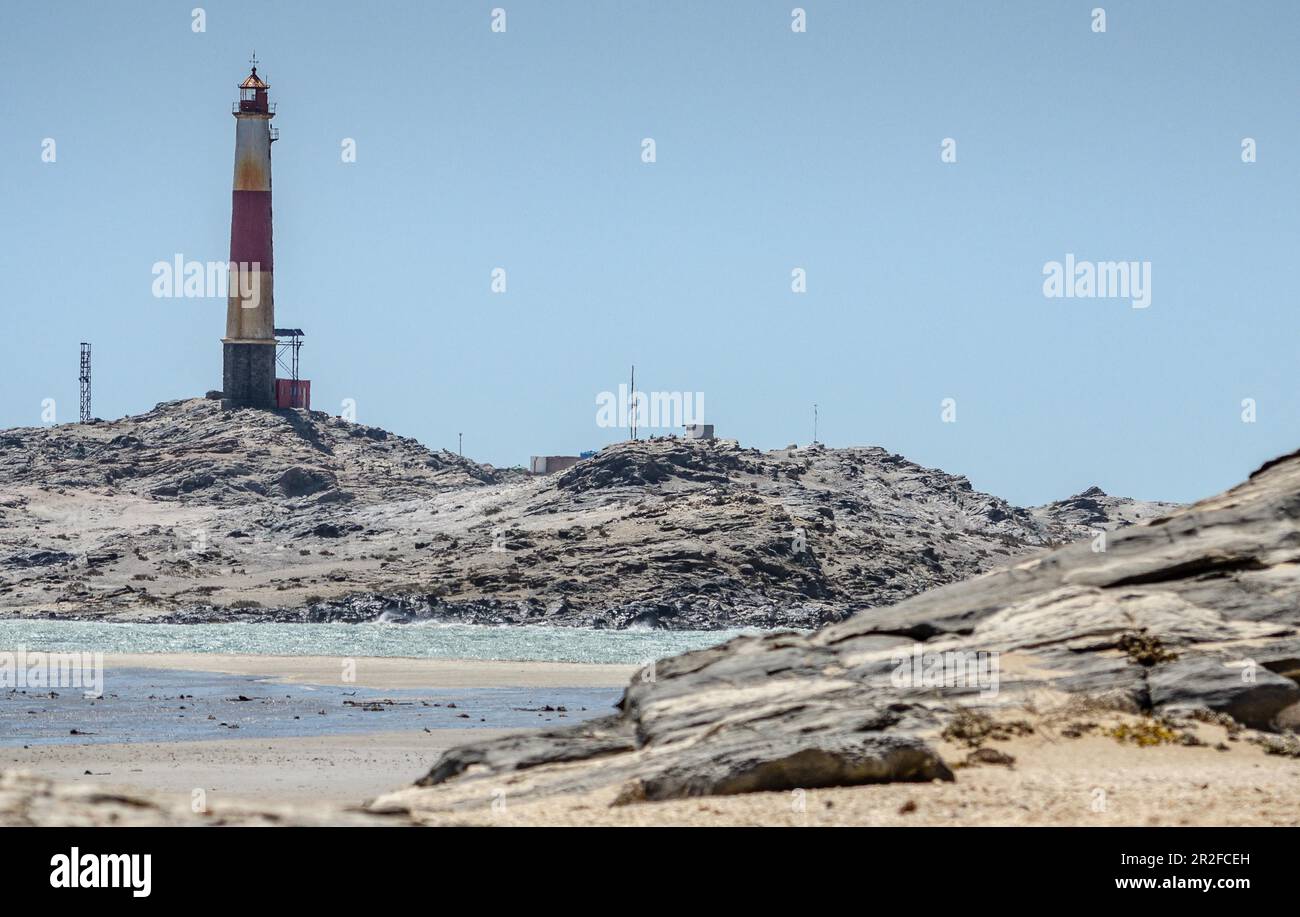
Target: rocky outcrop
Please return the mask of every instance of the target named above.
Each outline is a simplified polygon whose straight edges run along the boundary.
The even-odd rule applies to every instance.
[[[511,474],[470,462],[445,451],[433,452],[410,439],[318,412],[293,411],[223,410],[218,402],[206,398],[161,403],[147,413],[115,421],[8,430],[0,434],[0,482],[8,488],[30,485],[46,490],[110,491],[190,505],[255,504],[277,499],[291,499],[338,486],[365,499],[384,500],[426,496],[433,492],[511,479]]]
[[[1126,497],[1113,497],[1097,486],[1092,486],[1081,493],[1030,510],[1036,519],[1056,535],[1057,541],[1062,544],[1094,537],[1099,533],[1156,518],[1178,509],[1178,504]]]
[[[340,621],[436,619],[488,624],[533,624],[686,629],[816,627],[996,568],[1010,560],[1153,514],[1158,507],[1085,495],[1089,507],[1023,509],[973,489],[967,479],[914,464],[879,447],[749,450],[729,441],[645,440],[615,444],[549,478],[481,465],[393,434],[316,412],[223,410],[218,400],[196,399],[162,404],[147,414],[110,422],[8,431],[0,439],[0,611],[11,613],[183,622],[233,620]]]
[[[1176,509],[1178,504],[1110,496],[1099,487],[1093,486],[1071,497],[1031,509],[1033,516],[1056,535],[1057,542],[1067,543],[1097,536],[1098,532],[1110,530],[1168,513]]]
[[[623,801],[952,776],[931,745],[935,736],[974,715],[996,718],[1053,699],[1160,717],[1227,716],[1248,727],[1276,730],[1296,721],[1300,693],[1300,454],[1270,464],[1229,492],[1110,535],[1101,551],[1088,540],[801,635],[790,633],[738,638],[724,645],[663,660],[641,672],[626,690],[617,715],[565,729],[470,745],[447,752],[416,788],[387,797],[384,804],[431,810],[481,804],[488,785],[522,799],[619,786]],[[1165,725],[1121,733],[1161,742],[1172,732]]]

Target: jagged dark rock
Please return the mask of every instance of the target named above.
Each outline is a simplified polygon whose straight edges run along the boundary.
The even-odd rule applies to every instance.
[[[276,481],[276,486],[281,494],[289,498],[304,496],[337,486],[337,479],[333,474],[327,471],[292,466],[279,475]]]

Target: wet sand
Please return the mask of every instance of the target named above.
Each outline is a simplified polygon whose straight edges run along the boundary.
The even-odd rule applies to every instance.
[[[339,657],[236,655],[180,653],[176,654],[107,654],[104,661],[107,678],[114,668],[174,669],[267,677],[285,683],[330,685],[349,684],[384,689],[518,687],[625,687],[638,667],[626,665],[393,657],[360,657],[350,660]],[[345,681],[345,665],[350,661],[354,663],[355,679]]]
[[[384,728],[398,718],[390,712],[367,714],[376,723],[373,730],[337,733],[335,722],[345,711],[320,720],[321,734],[278,735],[167,741],[104,741],[104,736],[80,742],[66,734],[55,744],[45,741],[0,748],[0,769],[27,771],[43,777],[189,798],[201,789],[209,802],[238,800],[257,804],[304,803],[356,806],[380,794],[408,785],[426,772],[442,752],[455,745],[515,731],[486,725],[464,729],[439,724],[455,714],[427,719],[427,724],[394,730]],[[590,692],[599,688],[613,699],[634,673],[635,666],[401,658],[356,658],[353,679],[345,678],[344,660],[328,657],[284,657],[187,654],[115,654],[105,656],[105,696],[100,708],[114,704],[114,684],[132,683],[149,670],[165,674],[190,672],[245,676],[288,685],[321,686],[336,694],[342,687],[392,691],[482,691],[486,689],[537,689],[543,701],[568,689]],[[554,713],[519,713],[534,726],[561,722]],[[306,715],[287,725],[291,730],[311,732],[317,721]],[[47,701],[36,695],[19,703],[30,706]],[[573,719],[599,712],[595,709],[572,712]],[[185,699],[190,713],[198,714],[192,699]],[[179,715],[170,710],[157,717]]]

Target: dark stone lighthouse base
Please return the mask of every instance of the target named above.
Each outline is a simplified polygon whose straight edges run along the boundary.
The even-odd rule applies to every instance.
[[[271,409],[275,407],[276,346],[274,340],[264,344],[223,342],[223,385],[224,401],[232,407],[247,407]]]

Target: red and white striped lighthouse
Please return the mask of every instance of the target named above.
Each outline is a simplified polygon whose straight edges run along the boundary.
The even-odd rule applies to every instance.
[[[227,322],[226,335],[223,339],[223,393],[233,407],[275,408],[276,341],[274,331],[271,166],[271,144],[277,137],[270,123],[275,114],[267,99],[268,84],[258,76],[255,55],[251,73],[239,86],[240,99],[233,109],[236,125]]]

